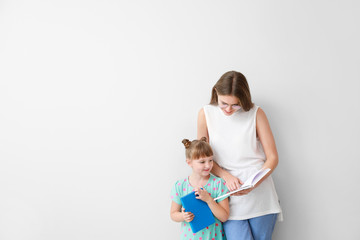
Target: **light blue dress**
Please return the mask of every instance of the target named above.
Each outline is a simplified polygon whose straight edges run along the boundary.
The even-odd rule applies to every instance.
[[[193,233],[189,223],[185,221],[181,223],[181,240],[224,240],[226,239],[221,221],[215,217],[215,223],[200,231],[196,233]],[[176,203],[182,206],[180,198],[194,191],[194,189],[189,183],[188,177],[183,179],[176,181],[172,189],[171,194],[171,199]],[[215,198],[227,193],[228,191],[224,180],[215,176],[210,173],[210,177],[207,183],[203,187],[210,193],[212,198]],[[215,201],[220,202],[227,198],[221,198]]]

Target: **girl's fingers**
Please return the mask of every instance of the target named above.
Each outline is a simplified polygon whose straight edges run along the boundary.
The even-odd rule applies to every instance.
[[[184,217],[186,221],[191,221],[194,217],[195,216],[191,213],[187,213]]]

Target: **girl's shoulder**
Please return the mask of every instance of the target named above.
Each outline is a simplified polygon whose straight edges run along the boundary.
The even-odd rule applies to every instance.
[[[188,177],[184,177],[186,178],[182,178],[178,180],[175,182],[175,186],[181,186],[185,184],[186,185],[188,185],[189,184]]]
[[[221,178],[213,175],[211,173],[210,177],[209,182],[206,187],[207,187],[207,191],[210,193],[213,198],[215,198],[227,193],[228,191],[225,181]],[[221,200],[216,200],[219,202],[223,200],[224,199],[219,199]]]
[[[218,182],[222,183],[225,183],[225,181],[221,178],[214,175],[210,173],[210,177],[209,181],[215,183],[220,183]]]

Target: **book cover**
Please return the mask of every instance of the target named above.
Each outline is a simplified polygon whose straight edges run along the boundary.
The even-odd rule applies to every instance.
[[[196,199],[195,192],[191,192],[180,199],[185,210],[185,212],[190,212],[194,214],[194,219],[190,222],[189,222],[193,233],[195,233],[212,224],[215,223],[215,219],[207,203],[199,199]]]

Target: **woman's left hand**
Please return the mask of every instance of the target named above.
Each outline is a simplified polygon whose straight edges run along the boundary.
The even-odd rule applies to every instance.
[[[253,187],[246,189],[243,190],[233,194],[230,195],[234,196],[238,196],[245,195],[249,193],[255,189],[257,187],[258,187],[261,182],[261,181],[259,182]]]
[[[214,199],[210,196],[210,195],[205,188],[199,187],[200,188],[195,188],[195,192],[196,198],[201,200],[207,203],[208,203]]]
[[[240,196],[245,195],[251,192],[254,188],[254,187],[246,189],[240,191],[233,194],[230,195],[232,196]]]

